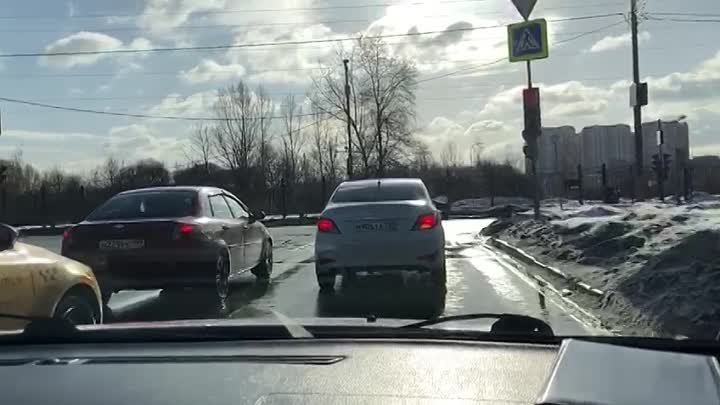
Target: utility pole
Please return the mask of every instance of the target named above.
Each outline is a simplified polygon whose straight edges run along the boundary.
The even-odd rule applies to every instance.
[[[646,85],[640,82],[638,38],[637,0],[631,0],[631,16],[630,14],[631,26],[632,54],[633,74],[633,84],[634,100],[631,94],[633,109],[634,123],[636,163],[635,166],[639,177],[643,176],[643,145],[642,122],[642,106],[647,104],[647,89]]]
[[[353,178],[353,166],[352,143],[352,133],[350,109],[350,94],[349,75],[348,66],[349,60],[344,58],[343,62],[344,66],[345,78],[345,89],[347,124],[347,176],[349,180]]]
[[[661,119],[658,119],[658,161],[658,177],[658,190],[660,201],[664,203],[665,194],[664,185],[665,179],[666,163],[664,157],[664,153],[663,149],[664,143],[664,133]]]

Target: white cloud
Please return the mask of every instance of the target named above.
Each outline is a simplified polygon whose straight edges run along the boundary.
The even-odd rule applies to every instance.
[[[541,102],[544,119],[564,120],[570,117],[599,114],[605,112],[608,106],[608,98],[616,96],[612,90],[607,90],[599,87],[589,86],[577,81],[570,81],[551,85],[537,84],[541,89]],[[505,117],[504,122],[519,121],[522,116],[522,85],[508,89],[503,90],[492,96],[478,115],[483,118],[498,120]]]
[[[232,63],[225,65],[220,64],[213,60],[206,59],[191,69],[179,72],[179,77],[186,82],[192,84],[211,83],[223,82],[241,77],[246,73],[244,65]]]
[[[243,50],[230,50],[225,57],[233,64],[243,63],[248,69],[248,78],[253,81],[274,84],[309,84],[314,70],[329,58],[337,48],[338,44],[328,43],[324,43],[305,46],[258,48]],[[346,36],[336,34],[327,26],[320,24],[314,24],[288,32],[287,28],[281,27],[271,27],[244,31],[235,38],[235,43],[254,43],[278,41],[300,41],[342,37]]]
[[[682,101],[705,99],[717,99],[720,92],[720,51],[715,56],[701,63],[694,69],[688,72],[676,72],[660,77],[651,77],[647,78],[651,99]]]
[[[111,128],[103,144],[103,148],[109,155],[122,157],[127,163],[146,158],[153,158],[170,165],[182,158],[183,152],[188,144],[187,135],[170,137],[164,136],[168,128],[164,125],[131,124],[131,125],[115,127]]]
[[[151,47],[151,42],[144,38],[137,38],[126,45],[120,40],[116,38],[102,33],[81,31],[62,38],[46,46],[45,53],[67,53],[108,51],[120,49],[141,49]],[[110,57],[114,54],[89,54],[85,55],[68,55],[44,56],[40,58],[40,63],[47,66],[62,68],[71,68],[75,66],[90,65],[97,63],[102,60]],[[124,62],[128,61],[127,55],[125,55]]]
[[[136,21],[137,25],[154,37],[164,37],[172,35],[174,29],[186,23],[192,14],[207,11],[219,11],[225,8],[226,0],[146,0],[144,9],[141,16]]]
[[[483,151],[488,147],[507,141],[511,135],[511,129],[502,122],[494,120],[477,120],[467,125],[463,125],[446,117],[440,116],[435,118],[425,127],[416,134],[419,140],[428,145],[436,160],[440,159],[446,144],[450,142],[456,145],[460,155],[460,160],[468,163],[472,151],[479,153],[481,149],[474,149],[477,145],[481,145]],[[495,159],[504,160],[506,155],[492,157]],[[480,155],[485,156],[484,152]]]
[[[630,46],[631,42],[630,32],[616,36],[607,36],[599,40],[592,45],[589,51],[595,53],[600,52],[604,52]],[[638,39],[641,43],[649,41],[652,35],[648,32],[642,32],[638,34]]]
[[[148,110],[148,115],[180,116],[187,117],[209,117],[217,98],[217,94],[215,90],[211,90],[194,94],[185,97],[178,94],[169,94],[159,103]]]
[[[87,133],[73,132],[64,133],[62,132],[49,132],[20,130],[8,130],[3,132],[2,138],[8,141],[19,141],[31,143],[38,142],[38,143],[57,142],[61,143],[70,142],[84,142],[98,139],[97,135]]]

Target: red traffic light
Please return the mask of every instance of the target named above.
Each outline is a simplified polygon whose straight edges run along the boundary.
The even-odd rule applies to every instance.
[[[534,88],[529,88],[523,89],[523,105],[526,107],[533,107],[537,108],[540,104],[540,99],[539,88],[532,87]]]

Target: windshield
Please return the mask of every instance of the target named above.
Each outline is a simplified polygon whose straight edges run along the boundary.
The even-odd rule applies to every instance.
[[[7,311],[34,311],[33,316],[62,317],[72,312],[75,323],[109,323],[208,320],[306,319],[328,324],[348,317],[370,327],[365,319],[416,321],[446,316],[496,312],[530,316],[547,322],[558,335],[684,336],[693,339],[714,339],[720,331],[720,149],[716,134],[720,119],[720,48],[714,42],[720,23],[718,0],[579,1],[563,0],[193,0],[4,0],[0,20],[0,221],[20,228],[20,243],[42,247],[63,274],[47,292],[33,287],[39,276],[24,268],[25,280],[0,285],[0,302],[8,302]],[[61,293],[85,284],[98,295],[66,298]],[[15,265],[0,253],[0,281]],[[473,320],[463,320],[458,326],[475,329]],[[0,319],[0,329],[19,324]]]
[[[422,185],[410,184],[388,184],[386,183],[379,186],[375,184],[359,186],[349,186],[339,187],[332,196],[331,201],[335,203],[352,202],[394,201],[428,199],[427,193]]]
[[[195,211],[196,192],[182,191],[167,191],[163,192],[138,192],[119,195],[111,199],[89,215],[86,220],[92,221],[126,219],[151,218],[183,217],[193,215]]]

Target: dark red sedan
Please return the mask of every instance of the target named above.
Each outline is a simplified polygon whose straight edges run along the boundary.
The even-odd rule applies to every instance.
[[[253,213],[237,197],[222,189],[209,187],[157,187],[127,191],[117,194],[95,210],[83,221],[64,232],[62,244],[62,254],[89,265],[97,277],[105,303],[113,292],[125,289],[150,289],[214,285],[221,300],[225,299],[229,293],[231,277],[239,272],[250,271],[260,280],[269,279],[273,263],[272,238],[260,220],[265,216],[262,212]]]

